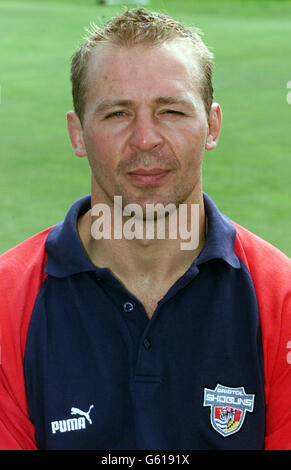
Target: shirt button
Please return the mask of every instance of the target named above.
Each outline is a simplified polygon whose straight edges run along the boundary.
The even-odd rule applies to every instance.
[[[132,311],[134,307],[132,303],[130,302],[125,302],[123,306],[123,308],[125,312],[128,312]]]
[[[148,350],[151,348],[151,342],[150,338],[145,338],[143,342],[144,347],[147,351]]]

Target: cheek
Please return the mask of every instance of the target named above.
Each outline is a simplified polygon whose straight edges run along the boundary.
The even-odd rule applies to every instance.
[[[180,138],[176,139],[174,145],[177,151],[177,155],[180,155],[182,160],[184,160],[186,166],[197,166],[202,160],[204,155],[206,138],[206,133],[205,126],[199,125],[193,126],[188,126],[184,128],[181,132],[179,136]]]
[[[85,144],[89,161],[91,166],[95,167],[106,167],[109,163],[112,158],[113,152],[110,136],[108,135],[102,135],[98,134],[92,132],[87,134],[85,140]]]

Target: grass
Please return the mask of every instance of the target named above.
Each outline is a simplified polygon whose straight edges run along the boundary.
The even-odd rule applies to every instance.
[[[290,183],[291,166],[290,139],[291,106],[287,102],[287,82],[291,79],[290,56],[291,7],[290,1],[249,0],[233,1],[151,0],[149,8],[167,13],[188,24],[198,26],[204,33],[204,39],[215,54],[216,64],[214,79],[215,99],[222,105],[224,121],[222,134],[217,149],[206,153],[203,174],[204,188],[226,215],[267,240],[291,256],[290,235],[291,228],[290,207],[291,194]],[[72,107],[69,77],[70,57],[79,44],[87,26],[93,21],[101,23],[122,10],[123,6],[100,6],[93,0],[56,0],[0,1],[1,59],[0,85],[1,89],[0,122],[1,136],[1,210],[0,253],[37,232],[61,220],[74,200],[90,192],[90,174],[87,161],[74,156],[67,134],[65,114]]]

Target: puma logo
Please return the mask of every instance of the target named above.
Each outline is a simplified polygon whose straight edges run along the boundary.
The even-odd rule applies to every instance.
[[[92,421],[89,415],[91,411],[91,410],[94,406],[95,405],[90,405],[88,412],[85,412],[77,408],[73,407],[71,409],[71,415],[75,415],[77,414],[83,416],[87,419],[90,424],[92,424]]]
[[[78,408],[74,407],[71,408],[71,415],[79,415],[79,417],[67,419],[52,421],[51,424],[51,429],[53,434],[57,434],[57,431],[61,433],[79,430],[86,429],[86,419],[90,425],[92,421],[90,417],[90,412],[95,405],[91,404],[88,411],[83,411]]]

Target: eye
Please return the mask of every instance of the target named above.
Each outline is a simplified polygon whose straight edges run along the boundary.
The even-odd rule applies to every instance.
[[[171,109],[170,109],[163,110],[163,113],[166,114],[170,114],[183,116],[185,114],[182,112],[177,110]]]
[[[122,117],[126,115],[127,114],[123,111],[116,111],[114,112],[109,114],[105,116],[105,119],[107,119],[115,117]]]

